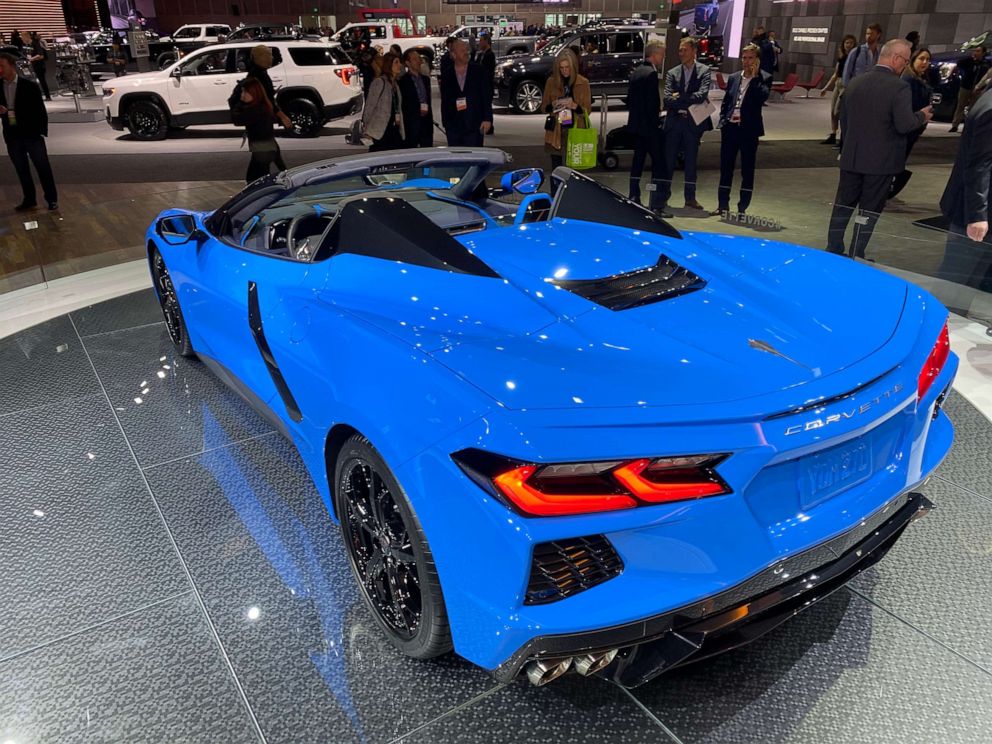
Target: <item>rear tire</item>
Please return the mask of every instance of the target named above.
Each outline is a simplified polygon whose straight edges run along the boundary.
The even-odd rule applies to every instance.
[[[379,454],[365,437],[357,434],[346,440],[336,460],[333,476],[333,496],[350,565],[364,600],[391,644],[408,656],[419,659],[430,659],[452,650],[450,630],[440,583],[428,542],[403,490]]]
[[[125,115],[126,126],[133,137],[143,141],[152,141],[165,139],[168,131],[168,122],[165,113],[159,104],[151,100],[138,100],[128,106]]]
[[[322,127],[323,123],[319,109],[309,98],[293,98],[281,104],[284,111],[293,123],[293,132],[296,136],[309,138],[318,136]]]

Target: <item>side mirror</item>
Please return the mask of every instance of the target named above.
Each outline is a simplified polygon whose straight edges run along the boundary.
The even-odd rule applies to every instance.
[[[188,214],[181,214],[164,217],[157,222],[156,231],[165,242],[171,245],[182,245],[194,239],[198,240],[203,234],[199,229],[193,216]]]
[[[170,71],[170,76],[178,79],[182,77],[183,71],[181,67],[177,66],[177,67],[173,68],[171,72]]]
[[[526,168],[505,173],[501,179],[500,185],[504,190],[513,192],[524,195],[536,193],[540,188],[543,183],[544,177],[543,170],[536,168]]]

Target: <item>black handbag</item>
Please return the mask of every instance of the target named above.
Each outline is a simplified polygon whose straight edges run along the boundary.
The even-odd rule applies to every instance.
[[[544,127],[545,131],[554,131],[556,124],[556,116],[553,114],[548,114],[545,121]]]

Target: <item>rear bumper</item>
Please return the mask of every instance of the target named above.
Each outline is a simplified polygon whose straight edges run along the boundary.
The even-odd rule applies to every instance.
[[[332,120],[345,117],[358,112],[361,108],[362,100],[362,95],[360,91],[343,103],[332,104],[324,106],[323,113],[325,121]]]
[[[932,509],[933,505],[920,493],[906,492],[849,531],[815,547],[781,561],[734,587],[657,616],[610,628],[571,634],[542,636],[531,639],[493,672],[503,682],[514,679],[529,661],[599,653],[620,648],[617,658],[599,674],[629,688],[643,684],[669,669],[735,648],[758,638],[850,581],[855,576],[882,559],[908,525]]]

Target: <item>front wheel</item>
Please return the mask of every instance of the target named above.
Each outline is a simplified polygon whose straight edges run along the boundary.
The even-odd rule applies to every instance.
[[[164,111],[156,102],[149,100],[143,100],[132,103],[127,109],[125,117],[126,125],[132,136],[139,140],[148,141],[166,139],[168,124]]]
[[[524,80],[517,84],[510,98],[511,107],[518,113],[527,114],[533,114],[538,112],[543,96],[543,91],[536,81],[530,80]]]
[[[152,256],[152,272],[154,284],[169,335],[180,356],[191,358],[196,356],[192,346],[182,312],[180,308],[176,291],[161,253],[156,249]]]
[[[317,137],[323,125],[318,107],[311,100],[304,98],[297,98],[284,103],[283,108],[293,125],[292,131],[296,135],[302,137]]]
[[[401,487],[371,443],[362,435],[354,435],[346,441],[336,461],[334,476],[334,500],[350,564],[364,599],[390,642],[406,655],[420,659],[432,658],[450,651],[452,645],[446,610],[434,561],[424,533]]]

